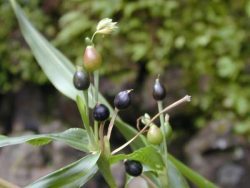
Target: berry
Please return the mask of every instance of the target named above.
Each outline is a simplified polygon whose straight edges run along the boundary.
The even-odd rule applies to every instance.
[[[108,119],[110,115],[109,109],[103,104],[98,104],[94,107],[93,112],[93,116],[96,121],[104,121]]]
[[[162,141],[163,139],[163,135],[159,127],[158,127],[154,124],[152,124],[149,129],[147,133],[147,138],[148,142],[155,145],[159,145]]]
[[[118,93],[115,97],[114,101],[114,105],[117,109],[122,110],[128,108],[128,106],[129,106],[131,102],[131,98],[130,94],[131,90],[125,90],[127,91],[122,91]]]
[[[84,67],[88,72],[92,72],[100,68],[101,64],[102,64],[102,60],[100,55],[94,47],[90,45],[86,47],[83,58],[83,63]]]
[[[166,96],[166,91],[164,86],[159,80],[159,79],[158,77],[155,81],[153,88],[153,98],[158,101],[159,101],[163,100]]]
[[[84,90],[88,89],[89,85],[90,85],[90,81],[88,76],[85,72],[78,70],[77,70],[74,75],[73,78],[73,83],[76,89],[80,90]]]
[[[128,174],[132,176],[136,176],[135,177],[140,175],[142,172],[143,168],[142,164],[138,161],[134,160],[128,160],[124,162],[125,166],[125,169]]]

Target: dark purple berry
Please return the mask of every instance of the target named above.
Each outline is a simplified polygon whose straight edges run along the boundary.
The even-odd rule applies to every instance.
[[[108,108],[103,104],[98,104],[94,107],[93,112],[93,116],[96,121],[104,121],[108,119],[110,115],[110,112]]]
[[[130,94],[131,90],[125,90],[127,91],[122,91],[118,93],[115,97],[114,101],[114,105],[117,109],[122,110],[128,108],[131,102],[131,98]]]
[[[153,88],[153,98],[158,101],[159,101],[163,100],[166,96],[166,91],[164,85],[160,82],[158,78],[155,80],[155,82]]]
[[[84,90],[88,89],[88,88],[90,85],[90,81],[87,73],[84,72],[80,70],[77,70],[74,75],[73,78],[73,83],[76,89],[80,90]]]
[[[134,160],[128,160],[124,162],[125,166],[125,169],[128,174],[132,176],[136,176],[134,177],[141,175],[143,168],[142,164],[138,161]]]

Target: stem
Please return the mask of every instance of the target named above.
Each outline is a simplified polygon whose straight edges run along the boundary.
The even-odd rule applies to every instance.
[[[97,70],[95,71],[94,72],[94,79],[95,93],[95,99],[96,103],[98,103],[98,99],[99,87],[99,71]]]
[[[94,39],[94,38],[97,33],[96,31],[92,36],[91,39],[92,44]]]
[[[88,90],[84,90],[86,91],[83,91],[85,101],[86,111],[86,116],[89,117],[89,111],[88,96]],[[89,118],[87,118],[87,119],[86,125],[87,123],[86,127],[87,125],[89,130],[90,129],[89,122]]]
[[[163,131],[163,141],[162,145],[163,149],[162,153],[163,151],[163,157],[164,155],[163,159],[165,164],[166,172],[166,178],[165,182],[167,183],[167,188],[168,186],[168,175],[167,160],[168,154],[167,149],[166,134],[165,134],[166,132],[164,124],[164,115],[162,112],[160,115],[160,121],[161,127]],[[159,113],[163,110],[163,105],[162,101],[158,101],[157,104],[158,105],[158,109]]]
[[[116,107],[115,110],[111,120],[108,127],[107,139],[110,140],[111,135],[115,120],[118,114],[118,110],[119,111]]]
[[[102,122],[100,126],[99,133],[100,142],[101,146],[101,151],[103,151],[104,147],[104,139],[103,137],[104,133],[103,135],[104,130],[104,126],[105,122]]]
[[[194,184],[198,187],[201,188],[205,187],[206,188],[218,188],[218,186],[217,186],[211,182],[200,175],[196,172],[185,165],[180,161],[175,158],[171,155],[169,155],[169,160],[179,169],[182,174]]]
[[[77,104],[83,123],[85,128],[88,134],[88,136],[91,142],[92,147],[96,148],[95,147],[97,146],[96,143],[93,133],[93,131],[91,127],[90,128],[89,119],[88,113],[89,115],[89,110],[87,104],[88,106],[88,92],[87,90],[83,92],[85,100],[84,102],[83,99],[79,96],[77,96]]]
[[[163,109],[163,105],[162,101],[158,101],[157,103],[158,107],[158,111],[161,112]],[[164,123],[164,114],[162,114],[164,113],[160,114],[160,123],[162,127]]]
[[[95,87],[94,91],[94,95],[96,104],[98,103],[98,99],[99,87],[99,72],[97,69],[94,73],[94,89]],[[94,134],[97,141],[98,139],[98,122],[96,121],[94,121]]]
[[[191,96],[186,95],[186,96],[170,105],[165,108],[160,112],[153,117],[144,127],[144,128],[139,131],[135,136],[123,145],[113,151],[112,154],[114,154],[118,152],[127,146],[132,142],[147,129],[150,124],[157,118],[162,114],[175,107],[185,102],[190,102],[191,98]]]
[[[117,188],[117,186],[114,178],[111,172],[110,165],[107,157],[102,153],[100,156],[99,161],[98,159],[97,163],[99,170],[103,176],[105,180],[109,186],[111,188]]]
[[[94,121],[94,131],[95,139],[97,142],[98,138],[98,122],[96,121]]]

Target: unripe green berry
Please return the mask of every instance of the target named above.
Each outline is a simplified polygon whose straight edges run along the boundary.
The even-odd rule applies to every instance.
[[[152,144],[157,145],[161,144],[162,140],[163,140],[163,136],[162,132],[159,127],[158,128],[155,124],[151,124],[153,125],[150,125],[150,127],[147,133],[147,138],[148,142]]]
[[[83,58],[83,64],[86,71],[91,72],[92,72],[99,69],[102,63],[101,55],[98,53],[94,46],[89,45],[89,46],[86,47]]]

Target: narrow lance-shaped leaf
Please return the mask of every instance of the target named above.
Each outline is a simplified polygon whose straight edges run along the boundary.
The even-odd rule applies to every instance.
[[[96,154],[91,154],[71,164],[52,173],[40,179],[28,186],[26,187],[29,188],[53,188],[57,187],[64,188],[70,188],[68,187],[76,188],[80,187],[86,183],[89,179],[93,177],[97,170],[98,169],[96,164],[98,159],[99,159],[100,153],[94,153]]]
[[[50,44],[33,26],[26,17],[21,9],[15,0],[10,0],[11,3],[14,10],[20,26],[22,33],[30,47],[35,57],[50,81],[58,90],[71,99],[76,100],[76,96],[80,95],[83,100],[84,100],[82,92],[75,89],[72,83],[73,75],[75,71],[75,68],[71,62],[59,51]],[[120,132],[124,135],[127,140],[131,138],[132,136],[136,134],[136,130],[125,123],[118,118],[117,124],[116,124]],[[134,149],[144,146],[146,142],[143,139],[143,137],[140,137],[131,144]],[[89,105],[91,108],[95,105],[94,103],[94,99],[91,92],[92,84],[89,90]],[[100,93],[99,96],[100,102],[106,104],[109,108],[112,113],[113,110],[103,96]]]
[[[74,66],[70,63],[68,59],[64,56],[56,49],[38,32],[36,30],[30,23],[25,16],[19,6],[15,1],[16,0],[11,0],[11,3],[14,10],[17,18],[23,35],[25,39],[31,48],[37,61],[49,79],[58,90],[75,101],[76,95],[83,95],[79,91],[75,89],[72,83],[73,74],[75,70]]]
[[[194,184],[198,187],[214,188],[218,188],[218,186],[217,186],[208,180],[203,177],[199,174],[191,169],[181,162],[175,158],[171,155],[168,155],[169,160],[175,165],[182,174]]]
[[[189,186],[186,180],[174,165],[171,161],[168,161],[168,173],[169,187],[174,188],[189,188]]]
[[[10,137],[0,136],[0,147],[19,144],[27,142],[33,145],[42,145],[47,144],[53,140],[60,141],[61,141],[70,146],[76,149],[87,152],[89,151],[89,142],[87,134],[85,130],[84,129],[76,128],[72,128],[60,133],[45,134],[37,135],[28,135],[17,137]]]

